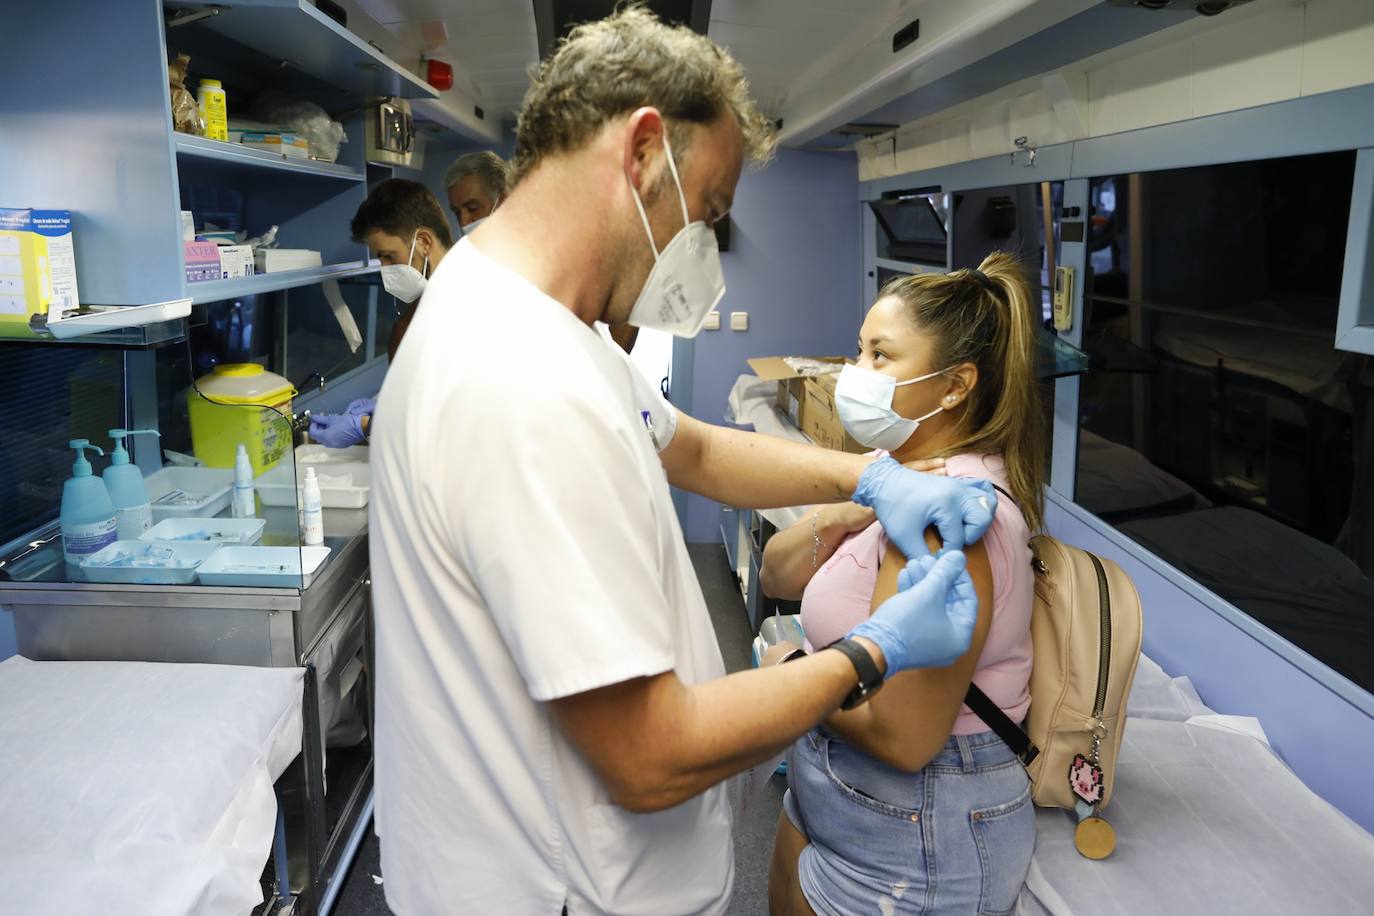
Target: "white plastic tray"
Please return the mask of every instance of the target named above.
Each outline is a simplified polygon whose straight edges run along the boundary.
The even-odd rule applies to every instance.
[[[314,467],[320,484],[322,508],[344,508],[357,509],[367,506],[370,489],[370,465],[358,462],[302,462],[298,460],[295,469],[284,463],[260,476],[254,484],[265,506],[297,506],[303,487],[305,467]]]
[[[197,573],[201,583],[207,585],[243,587],[293,587],[306,588],[329,554],[330,548],[323,546],[287,547],[255,546],[226,546],[219,549],[200,568]]]
[[[209,541],[232,546],[250,546],[258,543],[265,528],[265,521],[257,518],[234,519],[202,518],[186,517],[164,519],[142,535],[140,540],[162,540],[182,542],[196,542]]]
[[[48,331],[57,339],[66,339],[109,330],[143,326],[159,322],[183,318],[190,314],[192,301],[189,297],[158,303],[134,306],[97,307],[87,313],[52,323],[47,326]]]
[[[145,480],[151,502],[152,513],[155,521],[171,518],[196,516],[209,517],[216,515],[229,505],[233,481],[233,470],[224,468],[186,467],[168,466],[148,475]]]
[[[92,582],[126,584],[189,584],[194,580],[197,568],[221,548],[218,543],[208,542],[119,540],[81,561],[80,567],[86,579]],[[171,551],[172,565],[156,567],[105,566],[100,564],[122,555],[140,556],[151,550],[165,550]]]

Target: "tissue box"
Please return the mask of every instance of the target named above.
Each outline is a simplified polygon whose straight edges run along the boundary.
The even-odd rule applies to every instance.
[[[245,245],[225,245],[218,248],[221,276],[224,279],[240,278],[253,276],[255,271],[255,261],[252,247]]]
[[[14,209],[0,208],[0,337],[36,337],[33,321],[53,323],[76,314],[79,304],[71,215],[67,210]]]
[[[318,267],[322,265],[321,253],[317,251],[304,249],[269,249],[259,248],[254,251],[255,264],[258,274]]]
[[[208,241],[183,242],[184,252],[185,278],[187,282],[198,282],[221,279],[221,266],[218,246]]]

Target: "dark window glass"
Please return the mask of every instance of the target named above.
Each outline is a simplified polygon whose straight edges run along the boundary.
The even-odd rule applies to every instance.
[[[1090,269],[1086,287],[1084,345],[1095,365],[1082,384],[1076,500],[1173,565],[1354,681],[1374,689],[1374,528],[1368,520],[1373,511],[1374,377],[1367,357],[1334,350],[1334,333],[1355,158],[1351,152],[1098,178],[1091,181]]]
[[[870,203],[877,227],[877,254],[878,258],[917,262],[929,265],[943,266],[947,261],[946,195],[894,192]]]
[[[123,354],[118,351],[30,344],[0,344],[0,389],[7,393],[0,401],[0,545],[21,537],[58,517],[64,483],[71,473],[75,453],[67,446],[70,439],[85,438],[109,453],[108,429],[125,425],[126,418],[123,379]],[[95,474],[101,473],[108,461],[89,452]]]

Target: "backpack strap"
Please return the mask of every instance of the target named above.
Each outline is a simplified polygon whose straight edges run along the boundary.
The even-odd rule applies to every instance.
[[[1025,767],[1029,767],[1039,754],[1039,750],[1024,731],[974,683],[970,682],[964,701],[971,711],[977,716],[1010,747]],[[1005,489],[989,481],[998,492],[1016,505],[1014,498]]]
[[[1026,733],[979,688],[971,682],[964,700],[965,704],[1002,740],[1010,747],[1025,767],[1029,767],[1040,752]]]

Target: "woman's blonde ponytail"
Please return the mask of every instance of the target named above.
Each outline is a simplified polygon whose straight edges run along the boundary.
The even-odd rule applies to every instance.
[[[1002,294],[1005,310],[1004,341],[1000,341],[1003,361],[1001,391],[993,393],[994,400],[985,431],[999,440],[1012,493],[1033,531],[1043,523],[1043,490],[1047,444],[1045,414],[1036,377],[1036,346],[1042,308],[1034,299],[1024,268],[1012,254],[995,252],[985,258],[978,269]]]

